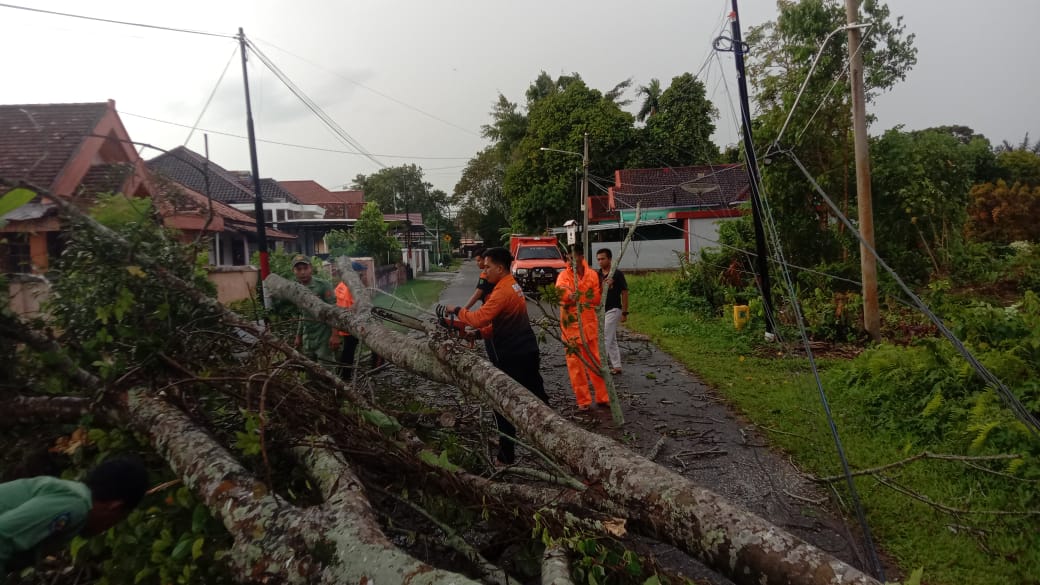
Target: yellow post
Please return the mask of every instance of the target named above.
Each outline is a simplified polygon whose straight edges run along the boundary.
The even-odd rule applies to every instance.
[[[743,329],[750,319],[749,305],[734,305],[733,310],[733,314],[734,326],[738,331]]]

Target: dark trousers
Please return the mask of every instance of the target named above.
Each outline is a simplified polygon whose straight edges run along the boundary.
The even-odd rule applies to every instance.
[[[340,365],[340,377],[346,381],[350,381],[354,375],[355,354],[359,343],[358,338],[352,335],[341,337],[341,353],[339,359]]]
[[[548,405],[548,397],[544,388],[544,383],[540,373],[540,355],[538,352],[512,356],[497,355],[499,359],[493,364]],[[497,458],[500,463],[511,464],[515,462],[515,444],[512,439],[516,432],[515,426],[496,410],[495,417],[498,429],[502,434],[499,438],[499,447]]]

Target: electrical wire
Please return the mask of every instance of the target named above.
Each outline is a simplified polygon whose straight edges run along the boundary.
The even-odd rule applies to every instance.
[[[325,68],[299,55],[289,51],[263,39],[256,38],[257,41],[262,43],[297,59],[325,73],[339,78],[359,87],[429,118],[476,137],[482,137],[480,134],[470,129],[454,123],[408,103],[395,97],[331,70]]]
[[[191,128],[183,144],[185,146],[188,144],[211,103],[239,49],[239,45],[236,44],[216,83],[206,101],[202,109]]]
[[[341,141],[354,148],[360,153],[381,168],[388,168],[388,166],[377,158],[348,133],[315,102],[310,98],[269,58],[250,40],[246,38],[245,42],[247,47],[290,91],[296,97]]]
[[[851,222],[841,211],[836,204],[818,184],[791,149],[786,149],[780,152],[789,157],[810,183],[815,191],[825,202],[836,216],[857,239],[862,247],[869,252],[893,279],[902,291],[913,300],[918,309],[930,320],[983,381],[997,392],[1005,404],[1036,438],[1040,438],[1040,421],[1023,405],[1009,388],[976,358],[973,354],[929,307],[926,303],[909,288],[895,270],[890,267],[880,256],[872,245],[867,242]]]
[[[360,156],[365,154],[355,151],[350,151],[290,143],[266,139],[256,138],[258,142],[308,150]],[[432,156],[410,155],[380,154],[373,155],[384,158],[395,158],[415,160],[467,160],[472,157],[454,156]],[[184,128],[192,128],[191,125],[160,119],[154,117],[123,111],[119,111],[121,116],[128,116]],[[249,139],[243,135],[203,128],[196,129],[211,134],[241,139]]]
[[[235,39],[235,35],[171,27],[142,23],[109,19],[41,9],[4,3],[0,3],[0,8],[7,8],[45,14],[121,25],[139,27],[174,32],[216,37]]]
[[[821,404],[827,419],[829,430],[837,452],[859,525],[862,529],[870,563],[875,574],[881,581],[885,581],[885,571],[879,560],[871,531],[851,471],[847,455],[838,431],[812,348],[794,283],[789,270],[782,265],[787,263],[784,257],[778,228],[766,197],[761,197],[761,218],[771,240],[773,254],[782,262],[780,272],[789,295],[789,301],[795,316],[795,320],[818,392]],[[749,131],[748,137],[750,144],[743,144],[744,154],[757,152]],[[746,128],[750,128],[751,121],[744,116],[744,107],[740,117],[734,116],[734,120],[740,119]],[[729,104],[733,108],[733,98],[728,86],[728,82],[724,82]],[[761,177],[757,177],[761,193],[765,193],[761,183]],[[750,172],[751,180],[757,180]],[[737,128],[738,136],[742,129]]]

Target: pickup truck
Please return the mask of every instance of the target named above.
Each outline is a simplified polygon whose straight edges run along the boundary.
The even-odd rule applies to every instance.
[[[530,236],[512,235],[510,241],[510,251],[514,259],[511,268],[512,275],[526,293],[536,293],[540,287],[555,284],[558,273],[567,267],[555,236]]]

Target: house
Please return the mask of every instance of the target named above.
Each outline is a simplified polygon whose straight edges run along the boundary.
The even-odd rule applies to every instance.
[[[622,266],[627,268],[648,269],[672,267],[676,264],[675,253],[697,254],[702,248],[716,246],[718,238],[718,221],[739,217],[744,214],[743,205],[750,197],[750,181],[744,164],[708,164],[676,167],[616,170],[614,174],[614,184],[608,187],[607,194],[589,197],[589,235],[591,243],[599,242],[617,252],[628,228],[635,219],[637,205],[641,211],[635,238],[637,245],[633,258],[623,259]],[[553,233],[564,233],[563,228],[555,228]]]
[[[328,252],[323,238],[327,232],[333,229],[349,229],[354,220],[340,217],[327,217],[325,207],[301,198],[274,179],[264,178],[260,180],[265,224],[279,232],[291,235],[294,239],[280,240],[277,244],[287,251],[319,256]],[[179,147],[147,161],[148,167],[155,173],[166,180],[197,193],[209,193],[212,198],[250,216],[255,216],[255,203],[252,177],[249,172],[228,170],[185,147]]]
[[[313,180],[297,180],[295,181],[279,181],[280,186],[295,196],[302,202],[314,205],[318,205],[325,209],[325,219],[358,219],[365,203],[363,190],[330,191]]]
[[[135,196],[152,196],[154,187],[116,111],[114,101],[101,103],[0,105],[0,177],[10,180],[21,180],[46,190],[55,195],[85,206],[90,204],[99,192],[120,192]],[[7,273],[43,273],[62,249],[60,224],[56,205],[46,197],[37,197],[34,201],[5,215],[0,248],[0,271]]]

